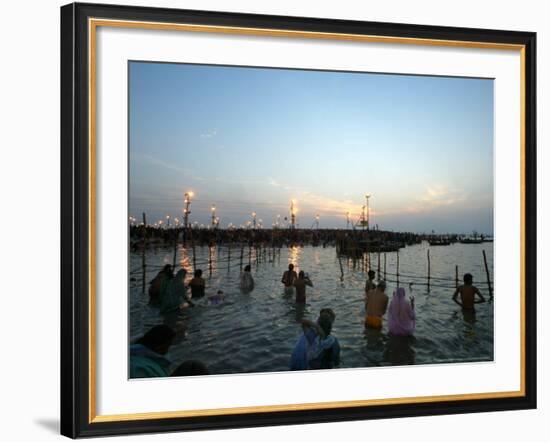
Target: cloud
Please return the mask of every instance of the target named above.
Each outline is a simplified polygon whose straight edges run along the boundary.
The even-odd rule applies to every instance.
[[[191,170],[187,168],[183,168],[171,163],[168,163],[164,161],[145,153],[136,152],[131,154],[131,159],[140,161],[144,161],[149,163],[178,173],[184,175],[188,178],[198,181],[204,181],[204,177],[194,175]]]
[[[210,129],[205,133],[200,134],[200,138],[205,139],[210,139],[216,137],[218,130],[217,128],[212,128],[214,129]]]

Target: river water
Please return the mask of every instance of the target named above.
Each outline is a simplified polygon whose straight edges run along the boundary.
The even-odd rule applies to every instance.
[[[397,262],[399,258],[399,284],[415,297],[417,319],[415,337],[390,337],[387,332],[387,320],[382,331],[364,330],[364,287],[368,262],[339,260],[334,247],[303,247],[283,248],[278,251],[267,250],[258,254],[245,248],[243,252],[243,265],[251,261],[255,287],[251,294],[240,294],[239,286],[240,249],[232,248],[229,259],[227,247],[195,249],[197,268],[203,268],[207,295],[215,294],[219,288],[224,291],[225,301],[213,306],[204,298],[178,315],[162,316],[157,309],[148,305],[147,287],[142,292],[142,252],[130,253],[129,333],[131,343],[156,324],[166,323],[178,331],[175,341],[166,356],[174,362],[174,368],[182,361],[192,359],[202,361],[212,374],[284,371],[288,369],[291,352],[302,330],[299,322],[303,317],[315,321],[321,308],[330,307],[337,314],[332,333],[339,340],[341,347],[341,367],[356,367],[484,361],[493,361],[493,302],[477,305],[475,316],[465,315],[452,300],[457,265],[460,279],[465,272],[473,273],[474,283],[488,300],[488,291],[482,251],[485,249],[492,282],[493,244],[453,244],[449,246],[430,246],[426,242],[400,249],[399,253],[380,254],[380,275],[384,277],[384,258],[386,262],[387,293],[390,298],[397,284]],[[307,290],[306,306],[295,305],[293,297],[284,296],[280,278],[291,261],[299,269],[308,273],[314,285]],[[162,265],[173,262],[174,248],[149,248],[145,255],[147,267],[146,282],[152,280]],[[179,246],[176,255],[177,266],[188,269],[187,280],[192,276],[192,251]],[[431,286],[429,292],[426,285],[428,248],[431,262]],[[370,267],[378,271],[378,254],[370,254]],[[209,271],[210,256],[212,264],[211,275]]]

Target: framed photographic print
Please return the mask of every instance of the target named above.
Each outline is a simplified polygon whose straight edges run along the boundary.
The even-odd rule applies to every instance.
[[[61,433],[70,437],[241,427],[536,408],[536,245],[535,33],[107,5],[71,4],[61,8],[61,174],[62,221],[61,242]]]

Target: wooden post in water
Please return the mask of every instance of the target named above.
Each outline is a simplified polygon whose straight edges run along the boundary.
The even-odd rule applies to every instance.
[[[430,251],[428,248],[427,253],[428,271],[427,283],[427,287],[428,293],[430,290],[430,286],[431,270]]]
[[[244,247],[245,246],[241,245],[240,258],[240,269],[242,272],[243,265],[243,261]]]
[[[195,242],[193,239],[192,243],[193,259],[193,270],[195,271],[197,270],[196,259],[196,251]]]
[[[252,252],[252,247],[249,243],[248,263],[250,266],[252,262],[251,260]]]
[[[212,274],[212,246],[209,246],[209,276],[213,275]]]
[[[486,254],[485,250],[481,251],[483,252],[484,264],[486,272],[487,281],[490,299],[491,298],[492,300],[493,296],[492,288],[491,284],[489,271],[487,261]]]
[[[384,275],[384,280],[386,280],[386,260],[387,262],[386,252],[384,252],[384,265],[383,269]]]
[[[399,251],[397,251],[396,254],[397,259],[396,264],[396,270],[397,282],[397,286],[399,286]]]
[[[459,276],[458,269],[458,265],[455,265],[455,288],[458,288],[459,282]]]
[[[176,267],[177,252],[178,242],[178,233],[177,229],[174,229],[175,238],[174,239],[174,245],[173,262],[172,269],[174,270]]]
[[[228,254],[227,258],[228,260],[228,264],[227,269],[229,273],[230,267],[231,251],[231,243],[229,243],[228,246]]]
[[[143,225],[143,229],[142,231],[143,235],[142,262],[142,273],[143,271],[142,280],[142,293],[145,293],[146,283],[146,259],[147,237],[147,233],[146,228],[147,224],[146,220],[146,216],[145,212],[142,213]]]
[[[341,275],[340,280],[343,281],[344,279],[344,272],[340,254],[338,254],[338,258],[341,272]]]
[[[379,249],[378,254],[378,260],[377,273],[378,279],[380,279],[381,269],[381,253]]]

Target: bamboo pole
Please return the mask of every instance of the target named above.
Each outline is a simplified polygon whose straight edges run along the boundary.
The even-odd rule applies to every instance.
[[[230,268],[231,252],[231,243],[229,243],[228,246],[228,254],[227,259],[228,257],[228,262],[227,269],[229,273]]]
[[[240,258],[240,269],[242,272],[243,264],[243,258],[244,250],[244,246],[241,245]]]
[[[397,251],[396,255],[397,259],[396,265],[397,271],[396,269],[397,282],[397,286],[399,286],[399,251]]]
[[[384,265],[383,269],[384,273],[384,280],[386,280],[386,263],[387,261],[386,252],[384,252]]]
[[[212,274],[212,255],[213,255],[212,251],[212,247],[210,245],[209,248],[209,276],[213,275]]]
[[[427,288],[428,292],[430,291],[430,287],[431,271],[431,264],[430,255],[430,251],[428,248],[427,253],[428,272],[427,281]]]
[[[487,262],[486,254],[485,250],[481,251],[483,252],[484,264],[486,272],[487,281],[489,293],[490,298],[492,299],[493,297],[493,293],[491,284],[490,275]]]
[[[195,242],[193,239],[192,243],[193,259],[193,270],[195,271],[197,270],[196,259],[196,249]]]
[[[455,288],[458,288],[459,282],[459,280],[458,265],[455,265]]]
[[[142,261],[142,293],[145,293],[146,283],[146,259],[147,237],[147,233],[146,228],[147,226],[146,215],[144,211],[142,214],[143,223],[143,227],[142,231],[143,235]]]
[[[382,252],[378,251],[378,258],[377,275],[378,279],[380,279],[381,269],[381,253]]]
[[[343,281],[344,279],[344,272],[342,263],[341,258],[340,254],[339,256],[338,254],[339,266],[340,264],[341,275],[340,280]]]

